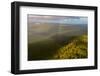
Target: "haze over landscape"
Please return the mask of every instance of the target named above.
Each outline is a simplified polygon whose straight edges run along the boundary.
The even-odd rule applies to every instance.
[[[87,58],[87,30],[88,18],[86,17],[70,16],[51,16],[39,15],[35,15],[29,14],[28,17],[28,60],[40,60],[57,59],[65,59],[82,58]],[[72,51],[73,56],[66,55],[72,50],[71,48],[77,43],[78,43],[81,42],[82,46],[83,47],[79,46],[84,48],[85,48],[84,57],[82,52],[83,51],[80,51],[81,49],[79,48],[79,51],[82,53],[82,55],[81,55],[77,53],[77,57],[75,53],[75,57],[73,53],[74,52],[76,51]],[[70,49],[65,49],[61,55],[61,49],[66,48],[68,48],[71,43],[73,44],[73,46],[71,45]],[[85,39],[85,44],[83,41],[82,43],[82,38],[84,42]],[[77,48],[78,44],[77,46],[74,48]]]

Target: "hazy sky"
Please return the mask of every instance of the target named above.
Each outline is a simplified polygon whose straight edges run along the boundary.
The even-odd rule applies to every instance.
[[[34,15],[30,14],[29,13],[28,18],[29,23],[55,23],[68,24],[87,24],[88,22],[88,18],[87,17],[73,16],[52,16],[38,15]]]

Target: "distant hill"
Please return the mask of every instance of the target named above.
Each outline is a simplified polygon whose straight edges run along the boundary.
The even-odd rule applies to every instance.
[[[53,37],[51,38],[55,37],[59,37],[59,38],[63,36],[75,36],[87,33],[87,26],[85,25],[72,25],[58,24],[50,24],[52,23],[48,24],[46,23],[42,23],[40,24],[30,24],[28,27],[28,42],[31,43],[35,41],[39,41],[43,39],[49,38]]]

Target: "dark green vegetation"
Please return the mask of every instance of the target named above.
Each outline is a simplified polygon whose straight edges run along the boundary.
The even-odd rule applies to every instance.
[[[28,60],[41,60],[56,59],[68,59],[83,58],[87,58],[87,36],[85,35],[80,36],[76,37],[77,36],[69,37],[70,38],[67,37],[66,41],[62,41],[62,42],[52,39],[48,39],[44,40],[34,43],[32,43],[27,46],[29,46],[28,49],[29,53],[28,51]]]

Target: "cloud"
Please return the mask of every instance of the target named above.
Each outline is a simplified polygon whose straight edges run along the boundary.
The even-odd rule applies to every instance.
[[[34,15],[30,14],[29,16],[28,14],[28,19],[30,23],[36,23],[34,22],[45,23],[55,23],[68,24],[87,24],[88,20],[88,18],[86,17],[72,16],[53,16],[39,15]]]

